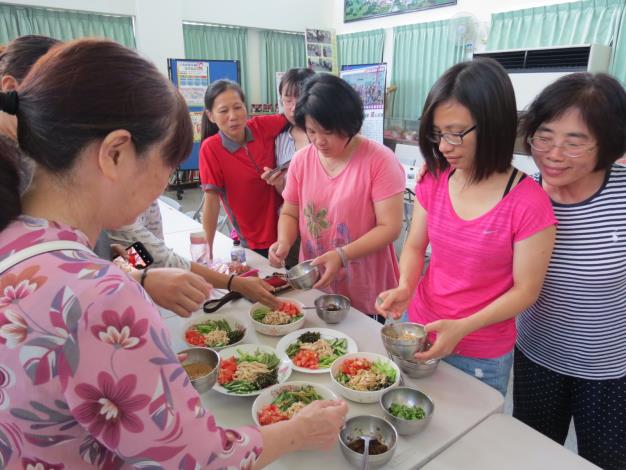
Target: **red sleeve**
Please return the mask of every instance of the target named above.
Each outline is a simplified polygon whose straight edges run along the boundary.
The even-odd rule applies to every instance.
[[[215,143],[214,140],[219,138],[218,134],[207,139],[202,143],[200,151],[199,164],[201,187],[203,191],[209,191],[214,190],[223,191],[225,184],[222,169],[219,163],[218,157],[214,150]]]
[[[415,188],[415,198],[426,212],[429,212],[430,202],[431,198],[435,190],[435,188],[438,178],[447,178],[448,176],[447,172],[441,173],[437,176],[433,175],[428,172],[426,172],[419,183],[418,182]]]
[[[525,186],[519,188],[518,196],[519,202],[515,207],[513,211],[513,217],[514,225],[513,229],[514,239],[514,243],[523,240],[557,223],[557,219],[555,218],[552,204],[547,194],[540,185],[531,178],[526,177],[526,181],[517,184]]]
[[[277,114],[275,115],[265,115],[252,117],[249,121],[250,124],[254,123],[264,137],[273,140],[277,135],[281,133],[288,123],[288,121],[283,114]]]
[[[390,149],[381,145],[375,145],[372,162],[372,201],[378,202],[404,192],[405,188],[405,178],[404,169]]]

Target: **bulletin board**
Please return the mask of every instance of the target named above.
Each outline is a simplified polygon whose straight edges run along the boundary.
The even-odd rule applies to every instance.
[[[357,92],[363,101],[364,109],[364,121],[360,132],[367,137],[382,144],[383,138],[386,74],[386,63],[379,64],[346,66],[340,73],[340,77],[349,83]]]
[[[194,130],[194,140],[192,152],[186,160],[180,165],[179,170],[199,170],[199,155],[201,140],[201,120],[204,109],[204,94],[209,84],[220,79],[229,79],[240,84],[240,63],[236,60],[203,60],[181,59],[168,59],[168,74],[170,79],[179,90],[187,103],[189,110]]]

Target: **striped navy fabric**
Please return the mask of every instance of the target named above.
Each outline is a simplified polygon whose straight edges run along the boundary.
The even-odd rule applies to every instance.
[[[518,346],[528,358],[541,365],[559,373],[589,380],[614,379],[626,376],[626,167],[614,163],[602,188],[588,200],[572,205],[553,204],[558,221],[556,242],[544,286],[537,303],[518,317]]]

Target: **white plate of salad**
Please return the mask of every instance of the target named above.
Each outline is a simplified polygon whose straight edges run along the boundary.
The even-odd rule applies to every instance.
[[[285,382],[291,374],[291,362],[284,357],[279,357],[274,349],[268,346],[255,344],[244,344],[224,349],[219,352],[221,359],[217,382],[213,389],[218,392],[226,395],[246,397],[259,395],[262,390],[276,384]]]
[[[280,384],[278,384],[264,390],[255,400],[252,406],[252,414],[254,422],[258,426],[262,426],[290,419],[296,414],[305,406],[316,400],[337,400],[337,395],[325,386],[318,384],[302,381],[293,381]]]
[[[378,402],[384,391],[398,385],[401,377],[400,370],[396,364],[387,357],[372,352],[359,352],[343,356],[334,362],[331,367],[331,380],[336,391],[349,400],[361,403],[371,403]]]
[[[337,330],[325,328],[305,328],[293,332],[283,337],[276,345],[277,354],[288,357],[294,370],[305,373],[325,373],[329,371],[333,362],[346,354],[358,352],[358,345],[351,337]]]

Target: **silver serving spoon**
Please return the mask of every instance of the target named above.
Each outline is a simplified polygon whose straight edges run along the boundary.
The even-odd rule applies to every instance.
[[[366,436],[364,435],[359,437],[364,440],[364,444],[363,461],[362,463],[361,470],[368,470],[369,468],[369,451],[370,443],[373,438],[370,436]]]

